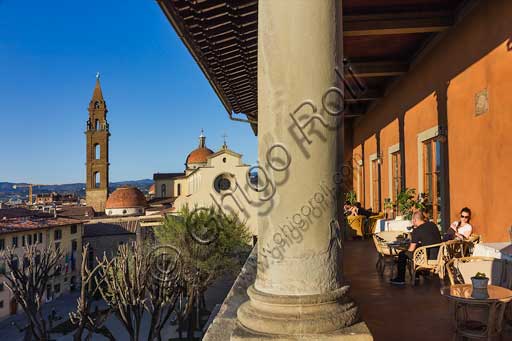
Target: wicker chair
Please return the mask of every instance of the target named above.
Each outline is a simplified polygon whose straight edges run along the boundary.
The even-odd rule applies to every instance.
[[[472,255],[476,244],[480,243],[481,236],[476,234],[471,234],[467,241],[472,243],[472,245],[470,249],[470,255]]]
[[[415,249],[413,254],[413,258],[411,263],[412,271],[412,281],[414,285],[416,284],[415,279],[417,271],[428,271],[434,273],[439,273],[439,265],[442,260],[443,256],[441,248],[443,245],[443,243],[439,243],[426,246],[422,246]],[[432,260],[429,259],[429,252],[435,248],[439,248],[438,255],[436,259]]]
[[[490,279],[490,284],[504,287],[512,289],[512,263],[503,260],[490,257],[473,257],[455,258],[449,261],[446,266],[450,281],[451,284],[462,284],[471,283],[471,277],[478,272],[484,272]]]
[[[446,264],[450,261],[455,258],[459,258],[468,257],[471,255],[473,248],[474,243],[467,241],[455,240],[452,240],[442,243],[439,252],[441,256],[439,260],[437,272],[438,275],[441,280],[444,279],[446,272]]]
[[[391,266],[391,271],[393,276],[398,254],[398,250],[389,247],[386,243],[396,240],[396,237],[402,233],[398,231],[387,231],[384,232],[373,234],[373,239],[375,247],[378,253],[378,259],[376,264],[376,268],[378,272],[381,276],[383,275],[387,266]]]
[[[472,244],[476,244],[480,243],[481,236],[476,234],[471,234],[469,238],[468,237],[468,241],[474,243]]]
[[[361,237],[365,236],[364,235],[364,221],[365,217],[360,215],[356,216],[348,216],[347,219],[348,226],[350,227],[351,231],[350,230],[352,237],[358,236]]]

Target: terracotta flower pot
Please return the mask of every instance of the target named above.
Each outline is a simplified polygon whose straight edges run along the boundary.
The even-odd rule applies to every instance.
[[[487,287],[488,289],[488,284],[489,278],[485,277],[471,277],[472,285],[472,297],[478,299],[485,299],[489,297]]]

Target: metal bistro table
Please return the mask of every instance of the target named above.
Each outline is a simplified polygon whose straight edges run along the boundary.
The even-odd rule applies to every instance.
[[[409,248],[410,243],[410,239],[404,239],[402,240],[396,240],[392,242],[388,242],[387,244],[389,248],[391,254],[397,254],[402,251],[407,251]]]
[[[488,285],[488,291],[489,297],[485,299],[477,299],[472,297],[472,284],[457,284],[441,288],[441,294],[447,298],[453,303],[454,311],[454,323],[456,335],[469,338],[478,338],[491,340],[492,336],[501,335],[504,314],[507,303],[512,300],[512,290],[497,286],[492,285]],[[478,312],[487,312],[486,321],[472,320],[468,317],[471,312],[475,313]]]

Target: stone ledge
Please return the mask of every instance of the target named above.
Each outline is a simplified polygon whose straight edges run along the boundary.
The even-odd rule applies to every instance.
[[[290,341],[307,340],[330,341],[344,340],[371,341],[373,338],[369,330],[364,322],[360,322],[354,325],[332,333],[323,335],[312,334],[293,336],[284,336],[265,334],[258,334],[251,331],[240,325],[237,319],[237,312],[239,307],[245,302],[249,300],[247,289],[255,282],[257,263],[257,247],[254,247],[252,251],[215,317],[213,317],[213,321],[208,328],[203,338],[204,341],[226,341],[230,340],[237,341],[267,341],[271,340]]]
[[[305,340],[326,341],[352,340],[355,341],[372,341],[373,338],[365,322],[359,322],[359,323],[335,332],[327,334],[308,334],[292,336],[288,336],[264,334],[255,333],[246,329],[238,323],[236,323],[236,327],[231,337],[230,341],[301,341]]]

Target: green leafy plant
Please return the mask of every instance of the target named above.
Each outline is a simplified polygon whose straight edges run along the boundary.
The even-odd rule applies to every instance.
[[[486,274],[481,272],[477,272],[474,277],[475,278],[487,278]]]
[[[348,201],[350,205],[354,205],[357,201],[357,196],[355,192],[356,191],[351,191],[346,194],[346,201]]]
[[[398,195],[395,203],[398,209],[399,214],[405,216],[407,220],[412,218],[413,209],[424,209],[424,206],[420,200],[415,199],[416,194],[416,190],[413,188],[406,188],[401,191]]]

